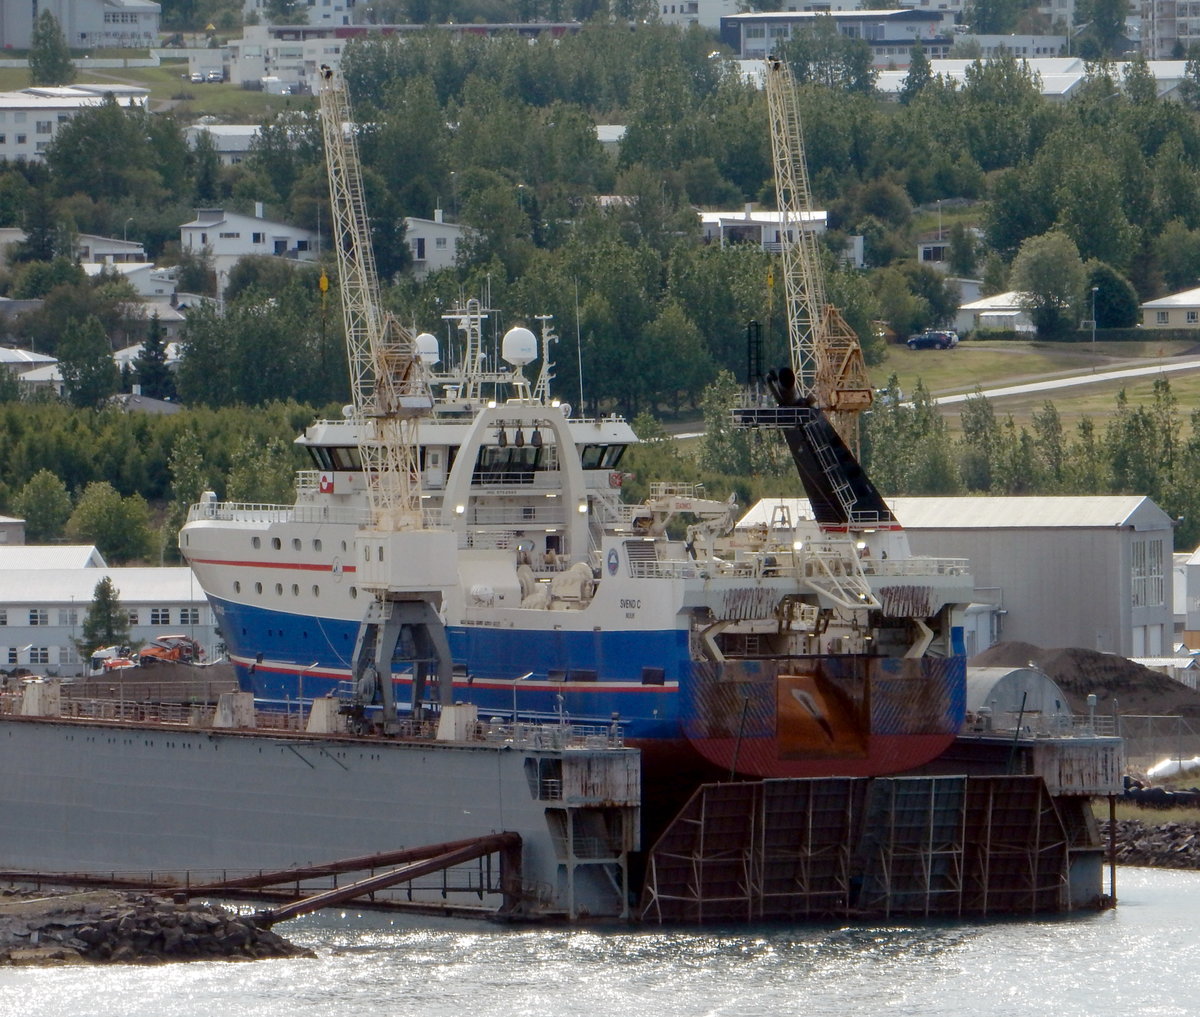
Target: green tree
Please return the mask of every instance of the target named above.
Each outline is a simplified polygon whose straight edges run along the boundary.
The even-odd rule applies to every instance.
[[[1079,318],[1075,312],[1082,300],[1085,281],[1084,267],[1075,243],[1064,233],[1053,231],[1024,242],[1013,263],[1010,282],[1013,288],[1021,293],[1022,306],[1029,312],[1040,338],[1058,338]]]
[[[119,389],[120,375],[112,356],[112,349],[101,322],[94,316],[90,316],[82,322],[70,320],[59,342],[58,358],[66,395],[74,406],[98,408]]]
[[[922,44],[918,43],[910,52],[910,64],[899,94],[899,101],[906,106],[913,101],[925,88],[932,80],[931,66]]]
[[[133,364],[134,373],[143,395],[156,399],[170,399],[174,397],[175,391],[173,376],[167,364],[166,340],[158,314],[154,313],[151,318],[146,337]]]
[[[26,539],[31,543],[47,543],[61,536],[71,513],[71,501],[66,486],[61,479],[47,469],[39,469],[14,497],[13,510],[25,520]]]
[[[75,643],[81,656],[88,657],[98,649],[108,646],[128,646],[131,641],[128,611],[120,604],[120,593],[109,576],[105,576],[96,584],[92,601],[82,621],[81,636]]]
[[[48,9],[39,14],[34,23],[28,60],[31,85],[65,85],[75,81],[75,70],[66,41],[59,23]]]
[[[139,493],[123,499],[109,481],[94,481],[85,488],[66,526],[67,535],[73,542],[95,544],[108,561],[123,564],[146,559],[153,545],[148,504]]]
[[[278,438],[271,438],[264,444],[252,438],[242,443],[234,452],[226,486],[226,497],[232,501],[251,502],[269,504],[287,504],[294,500],[294,465],[290,447]]]

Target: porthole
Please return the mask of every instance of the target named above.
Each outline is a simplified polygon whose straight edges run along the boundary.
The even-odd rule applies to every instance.
[[[281,550],[281,542],[280,538],[276,537],[272,539],[272,548],[276,550]]]
[[[277,596],[282,596],[283,592],[283,587],[282,583],[275,583],[275,591]]]
[[[345,540],[341,541],[341,549],[344,553],[347,549],[347,544]]]
[[[314,551],[320,552],[322,549],[322,543],[321,539],[317,538],[312,541]]]
[[[292,584],[291,590],[292,596],[299,596],[299,589],[298,584]]]
[[[292,545],[294,550],[299,551],[302,549],[302,541],[298,538],[293,538]]]
[[[262,583],[257,581],[255,584],[255,594],[261,594],[263,590]]]
[[[233,584],[233,588],[234,592],[240,594],[241,590],[241,586],[240,581],[235,581]]]
[[[319,586],[315,584],[312,587],[312,595],[315,597],[319,597]]]
[[[349,591],[351,599],[357,599],[358,593],[357,588],[352,586]]]
[[[260,537],[254,536],[251,541],[253,549],[259,549],[261,545]]]

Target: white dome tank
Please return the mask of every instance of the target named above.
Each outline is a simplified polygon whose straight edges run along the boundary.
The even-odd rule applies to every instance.
[[[422,332],[416,336],[415,343],[417,355],[421,362],[427,366],[431,366],[438,363],[440,359],[440,352],[438,340],[435,336],[427,332]]]
[[[515,366],[520,367],[530,363],[537,358],[537,340],[534,334],[525,327],[518,326],[511,329],[504,335],[502,343],[502,356],[504,360]]]

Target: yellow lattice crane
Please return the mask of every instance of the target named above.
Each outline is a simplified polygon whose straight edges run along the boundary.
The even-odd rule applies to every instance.
[[[825,411],[849,448],[858,448],[858,414],[872,405],[872,391],[858,338],[836,308],[826,302],[824,273],[816,232],[811,228],[812,208],[801,122],[793,77],[785,61],[771,56],[766,61],[765,80],[775,181],[780,219],[780,243],[791,366],[801,394]]]

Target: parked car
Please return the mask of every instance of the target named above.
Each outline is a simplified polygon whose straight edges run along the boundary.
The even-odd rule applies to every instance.
[[[906,344],[911,350],[930,349],[951,349],[959,343],[956,333],[946,330],[927,330],[917,334],[910,336]]]
[[[203,72],[198,71],[190,73],[190,83],[200,83],[204,82],[204,76]]]
[[[207,73],[206,80],[210,83],[221,83],[224,79],[224,75],[222,71],[216,70],[209,70]]]

